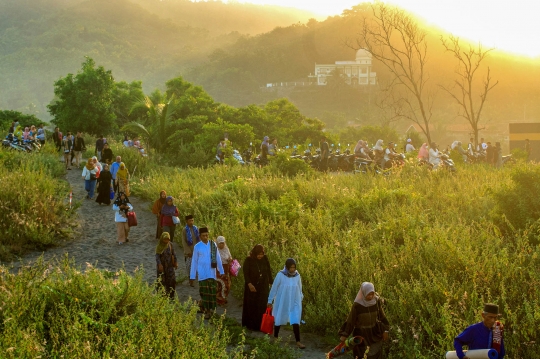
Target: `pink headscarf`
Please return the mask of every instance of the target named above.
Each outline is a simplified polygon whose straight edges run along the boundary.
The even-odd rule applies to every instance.
[[[26,140],[28,139],[29,133],[29,128],[27,127],[25,127],[23,134],[23,139]]]
[[[419,148],[418,158],[421,159],[427,159],[429,158],[429,154],[428,150],[427,143],[423,143],[420,149]]]

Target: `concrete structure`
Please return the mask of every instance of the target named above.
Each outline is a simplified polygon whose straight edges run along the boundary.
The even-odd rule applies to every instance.
[[[525,149],[525,140],[529,138],[531,150],[530,160],[540,161],[540,123],[510,123],[509,126],[510,152],[511,151],[516,148]]]
[[[326,85],[329,77],[340,75],[344,79],[347,84],[355,86],[358,85],[375,85],[377,82],[376,73],[371,71],[372,63],[372,54],[363,48],[357,51],[355,61],[336,61],[335,64],[315,64],[315,74],[308,77],[313,80],[319,85]]]

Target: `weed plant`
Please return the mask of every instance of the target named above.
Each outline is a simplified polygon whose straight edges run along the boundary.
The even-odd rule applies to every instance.
[[[67,183],[57,178],[65,173],[63,164],[59,162],[59,155],[53,152],[52,146],[45,145],[42,153],[23,153],[6,150],[0,150],[0,182],[2,186],[0,193],[0,230],[2,234],[0,238],[0,259],[9,259],[14,255],[18,255],[29,249],[42,249],[55,243],[63,236],[63,220],[67,214],[64,199],[70,191]]]
[[[124,271],[112,272],[97,269],[88,263],[83,271],[74,267],[73,263],[65,257],[62,261],[45,263],[41,260],[31,266],[25,267],[16,274],[10,273],[6,267],[0,266],[0,300],[2,307],[0,314],[0,349],[3,358],[137,358],[194,358],[215,359],[271,358],[270,353],[280,353],[279,357],[284,359],[295,358],[291,350],[261,339],[250,342],[250,349],[244,348],[244,338],[242,334],[230,335],[224,318],[214,318],[210,324],[205,324],[203,318],[197,315],[198,306],[193,302],[172,302],[161,292],[156,293],[154,287],[144,281],[142,271],[137,271],[133,277]]]
[[[303,314],[308,330],[336,337],[362,281],[371,281],[386,300],[385,308],[391,324],[391,342],[385,349],[389,358],[435,358],[452,349],[453,338],[467,326],[480,320],[480,312],[485,302],[496,302],[502,310],[508,359],[537,357],[540,287],[538,232],[534,217],[520,223],[520,227],[503,225],[508,222],[506,214],[525,201],[535,201],[537,197],[524,198],[518,204],[513,197],[500,197],[502,192],[515,191],[523,197],[526,186],[515,187],[515,171],[538,172],[535,166],[522,164],[518,170],[505,169],[499,170],[486,166],[460,166],[456,174],[409,166],[388,176],[306,173],[291,177],[282,175],[274,168],[216,166],[205,170],[200,169],[155,171],[132,185],[133,192],[150,200],[156,199],[163,188],[176,199],[181,215],[194,214],[198,225],[209,225],[213,239],[220,234],[226,237],[233,256],[242,262],[254,244],[264,244],[274,272],[281,270],[287,257],[295,258],[303,280],[304,304]],[[233,281],[234,294],[242,295],[244,282],[242,275]],[[540,175],[528,177],[535,189],[540,186]]]

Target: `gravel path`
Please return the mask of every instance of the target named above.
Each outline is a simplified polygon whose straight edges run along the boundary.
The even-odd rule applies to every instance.
[[[67,252],[77,265],[84,268],[86,263],[90,263],[98,268],[115,271],[123,267],[128,273],[144,267],[145,272],[144,279],[150,283],[154,281],[156,276],[154,254],[156,245],[155,234],[156,219],[150,210],[152,204],[134,197],[129,197],[137,215],[138,227],[132,227],[129,237],[130,242],[119,246],[116,241],[116,228],[112,206],[99,205],[93,200],[85,200],[86,194],[81,174],[82,170],[74,169],[66,173],[66,180],[70,183],[73,193],[73,203],[81,203],[76,215],[72,217],[74,232],[73,239],[62,243],[58,247],[51,248],[44,252],[32,252],[24,256],[22,260],[25,264],[34,261],[42,255],[46,261],[55,258],[62,258]],[[177,271],[177,293],[180,300],[199,299],[197,283],[194,288],[189,286],[183,260],[183,252],[175,242],[175,250],[179,259],[179,267]],[[302,333],[302,342],[308,347],[303,351],[298,350],[302,358],[310,359],[325,358],[325,353],[332,349],[322,343],[321,338],[315,335]],[[227,316],[241,322],[242,310],[242,303],[231,294],[226,307],[218,307],[217,313],[222,314],[226,311]],[[294,337],[291,330],[283,328],[280,337],[288,338],[287,342],[294,346]],[[248,335],[262,337],[263,333],[252,333],[248,331]],[[16,269],[22,262],[12,263]]]

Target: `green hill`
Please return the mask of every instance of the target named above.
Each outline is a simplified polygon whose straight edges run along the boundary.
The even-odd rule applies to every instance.
[[[253,34],[270,30],[273,23],[285,25],[307,19],[312,14],[298,11],[283,16],[284,8],[234,4],[228,5],[220,2],[194,3],[188,1],[118,0],[0,0],[0,84],[0,108],[14,109],[35,114],[43,118],[49,117],[45,107],[53,97],[53,81],[69,72],[75,72],[86,55],[90,56],[107,68],[113,70],[117,80],[142,80],[146,91],[152,90],[183,71],[202,62],[214,48],[233,44],[245,31]]]

